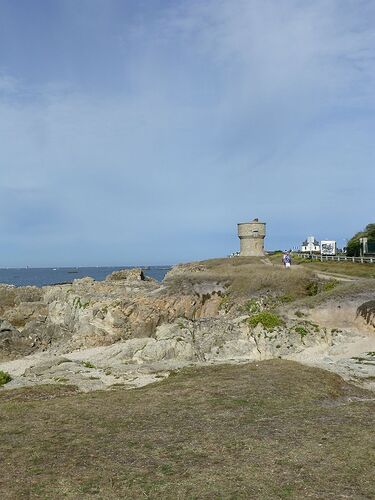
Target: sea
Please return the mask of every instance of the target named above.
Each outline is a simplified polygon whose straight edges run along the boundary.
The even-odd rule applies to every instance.
[[[123,269],[130,269],[136,267],[142,268],[145,275],[155,279],[160,282],[171,268],[171,266],[121,266],[119,267],[68,267],[46,268],[35,268],[31,267],[25,268],[8,268],[0,269],[0,283],[18,286],[24,286],[33,285],[39,287],[47,285],[62,284],[72,283],[76,279],[87,277],[91,277],[98,281],[103,281],[110,273]]]

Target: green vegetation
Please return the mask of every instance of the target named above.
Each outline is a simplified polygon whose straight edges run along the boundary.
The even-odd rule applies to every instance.
[[[260,303],[259,300],[255,299],[251,299],[244,304],[244,311],[248,314],[255,314],[260,312],[262,308]]]
[[[1,488],[2,498],[71,498],[197,499],[360,498],[374,498],[375,492],[373,477],[375,458],[373,451],[373,432],[375,421],[373,394],[350,385],[334,374],[288,361],[273,360],[248,364],[186,369],[159,383],[131,391],[119,387],[115,390],[76,394],[72,387],[60,386],[38,387],[0,392],[1,439],[0,444]]]
[[[256,327],[260,323],[266,330],[271,331],[280,326],[284,326],[284,321],[280,317],[275,314],[268,311],[263,311],[249,317],[247,320],[248,325],[252,327]]]
[[[360,256],[360,238],[367,237],[369,244],[375,244],[375,223],[369,223],[363,231],[358,232],[348,241],[347,248],[347,256]]]
[[[0,371],[0,386],[4,385],[12,380],[11,375],[10,377],[9,373],[5,372],[1,370]]]
[[[329,291],[335,288],[336,287],[338,283],[337,280],[329,280],[331,281],[327,281],[323,286],[323,291]]]
[[[317,281],[312,281],[306,284],[306,291],[308,296],[315,296],[319,293],[324,292],[328,292],[334,289],[339,283],[337,280],[331,280],[323,282]]]
[[[308,333],[308,332],[304,325],[297,325],[295,328],[295,332],[300,335],[301,339],[302,342],[304,338]]]
[[[314,281],[312,281],[306,284],[306,291],[308,296],[314,296],[318,294],[319,290],[319,286],[318,282]]]

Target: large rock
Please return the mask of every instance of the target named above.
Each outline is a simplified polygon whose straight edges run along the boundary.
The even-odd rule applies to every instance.
[[[28,355],[35,350],[34,348],[35,346],[32,338],[24,335],[20,332],[12,325],[8,321],[4,319],[0,319],[0,359],[11,359],[16,357]]]
[[[128,281],[143,281],[145,280],[145,276],[141,268],[135,268],[133,269],[125,269],[117,271],[115,271],[108,276],[107,276],[106,280],[111,281],[127,280]]]

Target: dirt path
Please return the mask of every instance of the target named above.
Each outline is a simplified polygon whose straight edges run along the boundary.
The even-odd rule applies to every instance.
[[[363,278],[344,275],[342,274],[329,273],[315,270],[314,271],[319,278],[324,279],[334,279],[338,281],[347,282],[355,282],[360,280],[363,279]]]

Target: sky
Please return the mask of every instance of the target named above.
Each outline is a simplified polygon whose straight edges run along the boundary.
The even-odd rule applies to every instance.
[[[236,224],[258,218],[267,223],[266,249],[286,249],[299,244],[308,236],[337,240],[338,246],[375,219],[375,1],[367,0],[145,0],[0,0],[0,267],[165,264],[224,256],[239,249]]]

